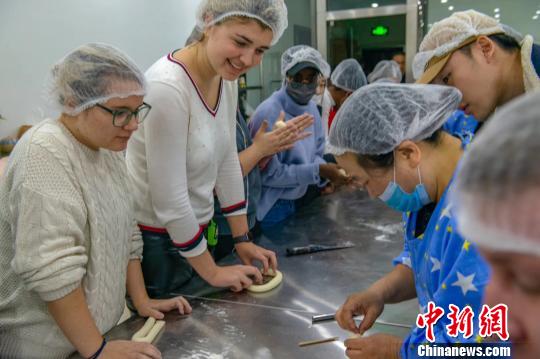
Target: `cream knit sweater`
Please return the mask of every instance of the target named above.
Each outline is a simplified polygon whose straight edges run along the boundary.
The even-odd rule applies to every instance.
[[[118,322],[124,307],[128,259],[141,257],[142,240],[133,220],[133,207],[130,190],[131,186],[122,154],[105,150],[94,151],[78,142],[59,121],[45,120],[30,130],[16,146],[4,177],[0,181],[0,358],[64,358],[75,350],[47,311],[46,301],[53,301],[64,297],[80,285],[84,290],[89,309],[100,331],[104,334]]]

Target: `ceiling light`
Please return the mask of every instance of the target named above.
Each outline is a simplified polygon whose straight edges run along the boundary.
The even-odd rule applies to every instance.
[[[540,10],[537,10],[536,13],[538,15],[540,15]]]
[[[494,11],[496,13],[497,13],[501,10],[499,8],[495,8]]]
[[[448,0],[441,0],[441,2],[442,4],[447,3]]]
[[[493,16],[497,19],[501,18],[500,17],[500,13],[499,15],[498,13]]]
[[[449,6],[448,9],[449,11],[453,11],[454,10],[454,6]]]
[[[378,3],[372,3],[371,6],[373,8],[377,8],[379,6]]]
[[[532,17],[533,20],[537,20],[539,16],[537,15],[536,15]]]

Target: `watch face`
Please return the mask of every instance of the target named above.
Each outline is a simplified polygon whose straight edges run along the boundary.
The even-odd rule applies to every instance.
[[[248,233],[237,237],[233,237],[233,241],[234,243],[251,242],[251,238]]]

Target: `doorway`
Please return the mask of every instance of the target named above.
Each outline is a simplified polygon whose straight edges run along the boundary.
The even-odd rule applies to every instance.
[[[357,59],[362,66],[367,76],[379,61],[389,59],[396,53],[404,50],[406,40],[405,35],[406,21],[406,17],[403,13],[402,15],[384,16],[351,19],[335,21],[329,21],[327,24],[328,43],[327,44],[329,62],[333,69],[342,59],[353,58]]]

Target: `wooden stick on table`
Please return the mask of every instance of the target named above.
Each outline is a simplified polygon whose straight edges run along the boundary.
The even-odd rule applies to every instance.
[[[319,344],[336,341],[337,339],[338,341],[339,337],[330,337],[332,338],[327,338],[314,340],[299,342],[298,345],[300,347],[308,346],[313,345]]]

